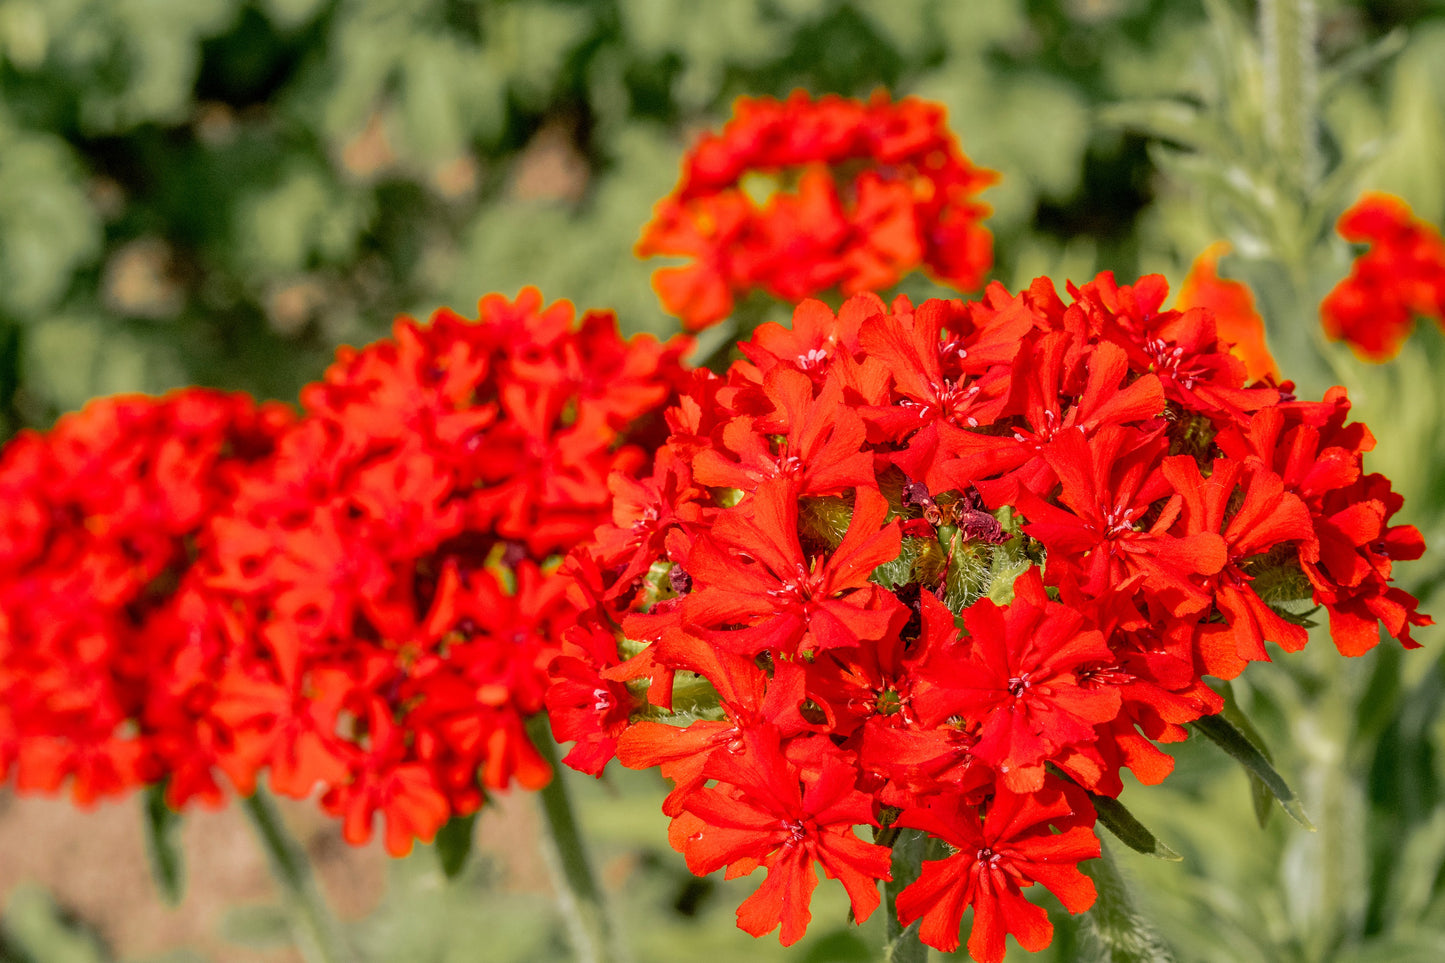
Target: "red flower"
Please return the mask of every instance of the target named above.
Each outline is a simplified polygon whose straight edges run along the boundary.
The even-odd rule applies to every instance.
[[[21,792],[56,792],[68,781],[71,795],[81,805],[166,779],[168,802],[177,807],[194,798],[216,805],[222,798],[214,771],[222,740],[206,718],[223,650],[217,635],[228,616],[204,589],[194,558],[210,516],[233,498],[250,463],[266,455],[291,418],[286,409],[208,390],[190,389],[159,398],[122,396],[94,401],[79,413],[63,416],[48,433],[21,432],[0,455],[0,491],[7,507],[0,528],[0,700],[0,780],[14,767]]]
[[[234,627],[217,719],[231,735],[227,769],[243,789],[268,765],[277,790],[300,797],[322,783],[324,807],[346,820],[347,839],[365,840],[376,812],[386,815],[388,851],[403,854],[415,837],[427,841],[450,816],[475,811],[487,790],[544,785],[551,772],[526,735],[525,720],[543,708],[549,668],[578,617],[554,558],[610,518],[607,476],[645,471],[662,425],[661,409],[684,378],[677,359],[685,345],[620,339],[612,316],[592,313],[575,325],[570,304],[543,307],[538,292],[528,289],[513,303],[494,295],[482,300],[478,323],[441,310],[427,327],[401,318],[392,337],[360,350],[343,349],[325,379],[302,392],[307,416],[249,482],[233,508],[215,521],[209,580],[248,621]],[[566,730],[589,741],[574,757],[600,768],[610,754],[606,725],[582,726],[572,715]],[[579,679],[578,665],[563,661],[561,671]],[[594,680],[611,697],[624,687]]]
[[[1094,725],[1111,721],[1120,711],[1120,694],[1112,688],[1087,687],[1080,683],[1079,670],[1090,663],[1108,664],[1114,657],[1101,632],[1085,627],[1081,613],[1048,600],[1038,569],[1032,568],[1015,582],[1015,600],[1003,609],[984,598],[964,610],[963,619],[969,635],[966,647],[959,646],[951,659],[930,664],[914,687],[913,704],[927,719],[942,720],[955,715],[979,723],[979,736],[970,753],[997,769],[1002,784],[1014,792],[1036,791],[1044,784],[1044,764],[1066,746],[1094,741]]]
[[[740,510],[720,517],[714,523],[717,542],[700,541],[687,562],[696,589],[683,601],[682,618],[687,626],[708,631],[706,637],[730,651],[751,655],[766,651],[781,655],[859,644],[861,640],[881,638],[895,618],[899,607],[868,580],[875,567],[898,556],[901,537],[896,524],[880,528],[889,507],[873,489],[858,488],[852,520],[838,549],[823,557],[805,555],[798,536],[798,497],[796,489],[779,481],[760,486],[745,506],[752,510],[744,515]]]
[[[1217,242],[1205,249],[1193,263],[1179,290],[1176,303],[1181,311],[1197,308],[1205,308],[1214,316],[1219,339],[1232,345],[1231,351],[1245,363],[1247,381],[1254,382],[1268,377],[1277,382],[1282,378],[1278,365],[1268,349],[1264,323],[1255,306],[1253,294],[1244,283],[1218,276],[1218,260],[1230,251],[1227,242]]]
[[[889,849],[858,839],[853,827],[874,824],[870,797],[854,789],[852,769],[840,763],[826,763],[816,774],[801,770],[782,755],[774,730],[752,728],[743,734],[741,752],[713,754],[705,773],[719,781],[719,787],[696,792],[686,804],[686,812],[675,821],[674,839],[680,837],[689,868],[701,876],[728,865],[730,876],[745,875],[760,867],[768,869],[766,882],[738,908],[739,927],[758,937],[781,925],[780,943],[790,946],[802,936],[811,917],[809,905],[817,880],[813,864],[820,863],[828,875],[844,883],[857,921],[866,920],[880,903],[877,880],[889,878]]]
[[[995,180],[995,174],[972,166],[944,125],[942,109],[913,98],[892,102],[880,93],[867,103],[829,95],[815,100],[800,90],[784,101],[741,98],[735,105],[733,118],[719,134],[707,134],[686,157],[679,187],[659,203],[637,246],[638,256],[685,256],[694,260],[688,266],[659,269],[653,280],[666,310],[681,317],[689,330],[706,327],[728,316],[735,298],[758,288],[776,297],[798,299],[838,287],[848,294],[890,287],[915,268],[926,267],[937,279],[966,289],[977,287],[991,262],[991,237],[979,224],[989,211],[973,197]],[[795,173],[797,192],[780,191],[757,203],[743,187],[744,179]]]
[[[1000,789],[981,816],[968,807],[933,806],[905,811],[894,824],[924,830],[946,841],[956,854],[942,860],[925,861],[919,878],[900,893],[898,903],[900,923],[907,925],[922,917],[921,940],[947,953],[958,948],[962,911],[971,906],[975,913],[968,943],[969,954],[979,963],[997,963],[1005,957],[1005,935],[1012,934],[1026,951],[1041,951],[1051,940],[1053,928],[1044,909],[1023,897],[1021,889],[1038,882],[1055,894],[1071,913],[1085,912],[1097,898],[1094,883],[1077,869],[1078,862],[1100,856],[1100,843],[1088,827],[1094,820],[1092,809],[1079,793],[1066,794],[1057,782],[1039,793],[1017,794]]]
[[[1387,194],[1368,193],[1342,215],[1336,226],[1344,240],[1371,245],[1368,250],[1355,260],[1351,273],[1330,292],[1321,305],[1322,324],[1328,337],[1348,342],[1363,358],[1381,362],[1396,355],[1418,316],[1427,316],[1445,325],[1445,240],[1437,229],[1415,218],[1405,201]]]

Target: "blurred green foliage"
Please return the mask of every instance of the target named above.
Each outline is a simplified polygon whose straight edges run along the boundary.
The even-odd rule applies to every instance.
[[[1277,324],[1313,325],[1318,294],[1348,269],[1348,249],[1328,237],[1335,215],[1365,186],[1396,191],[1434,224],[1445,220],[1445,4],[1438,0],[1320,0],[1322,168],[1346,173],[1290,209],[1258,201],[1279,186],[1276,159],[1251,125],[1253,4],[1240,0],[725,0],[0,0],[0,434],[39,425],[99,394],[204,383],[288,399],[322,370],[335,346],[381,336],[393,317],[535,284],[549,297],[616,309],[628,331],[671,331],[630,248],[696,132],[723,122],[735,97],[806,89],[864,96],[880,86],[941,101],[972,159],[1004,173],[991,192],[998,278],[1013,288],[1040,274],[1082,280],[1107,267],[1125,278],[1160,270],[1176,281],[1204,245],[1227,236]],[[1239,696],[1321,830],[1312,836],[1284,818],[1257,828],[1246,777],[1211,744],[1183,744],[1178,771],[1163,787],[1130,787],[1127,805],[1185,861],[1162,863],[1113,847],[1140,910],[1183,961],[1445,960],[1445,811],[1440,804],[1445,676],[1433,631],[1424,652],[1381,651],[1345,664],[1321,636],[1307,653],[1252,671]],[[624,772],[582,788],[584,818],[621,888],[617,911],[642,960],[682,959],[704,945],[711,960],[864,960],[882,943],[879,920],[850,929],[837,885],[819,887],[810,936],[789,952],[736,931],[731,913],[755,882],[693,879],[667,847],[657,781]],[[554,958],[565,952],[549,899],[500,891],[484,857],[448,883],[425,852],[393,866],[395,898],[366,927],[381,959],[464,959],[483,940],[497,960]],[[1370,466],[1389,474],[1436,553],[1445,540],[1441,421],[1445,337],[1424,330],[1392,365],[1374,369],[1327,348],[1328,377],[1345,383],[1381,440]],[[101,947],[35,891],[7,898],[0,959],[102,959]],[[1311,285],[1282,308],[1268,271],[1250,274],[1249,257],[1279,252],[1281,232],[1313,261]],[[1110,958],[1078,923],[1053,910],[1058,935],[1043,960]],[[1428,559],[1401,574],[1436,616],[1445,612],[1444,566]],[[274,909],[238,908],[231,935],[258,947],[281,937]]]

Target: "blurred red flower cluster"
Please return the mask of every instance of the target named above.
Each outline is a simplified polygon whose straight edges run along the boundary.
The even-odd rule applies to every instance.
[[[1445,240],[1437,229],[1414,217],[1407,203],[1395,196],[1379,193],[1367,193],[1340,218],[1336,228],[1347,241],[1371,245],[1354,263],[1351,273],[1332,290],[1320,306],[1324,329],[1331,338],[1346,341],[1364,358],[1381,362],[1395,356],[1413,328],[1416,317],[1428,317],[1445,326]]]
[[[992,237],[981,224],[989,209],[974,197],[996,179],[995,173],[974,166],[963,154],[938,105],[913,98],[892,101],[880,93],[867,103],[835,96],[814,99],[800,90],[786,100],[739,98],[731,121],[717,134],[706,134],[686,157],[679,185],[658,205],[637,246],[637,255],[688,257],[690,264],[657,270],[653,280],[665,308],[693,331],[727,318],[736,299],[755,289],[791,302],[837,288],[848,294],[885,289],[919,267],[962,290],[978,289],[992,262]]]
[[[513,780],[535,789],[551,774],[524,733],[525,718],[540,710],[561,627],[572,619],[555,561],[607,516],[607,475],[645,471],[665,431],[659,413],[675,396],[684,344],[620,338],[611,313],[589,313],[577,324],[566,301],[547,307],[530,288],[513,303],[494,295],[481,300],[479,322],[442,310],[425,326],[403,317],[391,337],[361,350],[343,349],[324,379],[303,391],[303,418],[204,391],[96,405],[45,435],[29,434],[8,448],[1,484],[21,511],[6,513],[6,621],[0,627],[0,772],[16,757],[20,789],[54,790],[68,773],[81,801],[164,779],[173,806],[197,795],[220,801],[215,769],[248,795],[263,768],[276,791],[302,798],[321,786],[323,807],[343,820],[347,840],[365,842],[377,811],[385,813],[387,849],[399,855]]]
[[[613,521],[571,561],[590,608],[572,635],[548,704],[558,736],[580,740],[573,761],[595,773],[613,752],[627,767],[657,767],[676,784],[663,809],[674,819],[670,839],[695,872],[768,870],[766,882],[737,911],[742,928],[793,943],[806,929],[816,864],[844,883],[860,921],[878,906],[877,880],[889,877],[889,848],[857,838],[855,826],[923,829],[949,846],[897,900],[902,923],[922,918],[922,939],[945,951],[957,947],[963,910],[975,909],[969,952],[985,963],[1002,958],[1006,932],[1030,950],[1050,942],[1048,918],[1020,890],[1039,882],[1077,913],[1091,905],[1095,889],[1076,864],[1099,854],[1089,793],[1117,796],[1123,767],[1151,785],[1169,774],[1174,760],[1155,745],[1185,738],[1185,725],[1223,704],[1202,677],[1231,678],[1266,653],[1266,639],[1297,651],[1308,637],[1294,611],[1323,605],[1340,651],[1354,655],[1376,644],[1379,624],[1409,647],[1411,626],[1429,623],[1410,596],[1388,584],[1392,562],[1421,554],[1420,533],[1390,520],[1401,503],[1385,479],[1360,467],[1373,440],[1338,389],[1321,402],[1296,401],[1288,384],[1252,383],[1205,309],[1163,310],[1166,288],[1158,276],[1124,288],[1106,273],[1062,299],[1043,278],[1016,296],[993,284],[978,302],[850,299],[836,315],[816,300],[799,306],[790,329],[765,323],[723,377],[701,372],[667,417],[672,433],[648,478],[614,477]]]
[[[198,626],[223,617],[193,562],[211,546],[205,524],[236,492],[294,419],[283,405],[256,405],[248,397],[190,388],[161,398],[122,396],[96,400],[80,412],[64,416],[49,433],[23,432],[7,444],[0,460],[0,722],[0,781],[13,770],[19,792],[57,792],[68,779],[72,796],[82,806],[142,784],[168,778],[172,801],[221,798],[210,767],[223,737],[204,722],[206,676],[214,672],[223,652]]]

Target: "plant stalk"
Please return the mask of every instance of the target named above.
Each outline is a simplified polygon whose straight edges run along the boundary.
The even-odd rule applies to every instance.
[[[1085,916],[1083,939],[1092,952],[1092,958],[1109,963],[1174,963],[1176,957],[1162,936],[1139,912],[1126,881],[1107,844],[1101,840],[1101,858],[1083,863],[1080,867],[1095,882],[1097,901]]]
[[[918,878],[929,841],[928,834],[914,829],[890,830],[894,836],[892,847],[892,878],[884,887],[885,939],[883,959],[886,963],[924,963],[928,958],[928,948],[919,938],[919,920],[904,928],[899,922],[896,903],[899,893]]]
[[[1286,174],[1286,183],[1303,199],[1314,186],[1320,174],[1318,151],[1318,54],[1317,50],[1318,16],[1315,0],[1260,0],[1260,30],[1263,52],[1266,135],[1271,145],[1278,153]]]
[[[308,860],[299,844],[286,828],[271,796],[264,787],[258,785],[254,793],[242,801],[242,806],[270,863],[273,875],[283,888],[298,948],[309,963],[354,963],[362,958],[345,938],[339,924],[327,905],[316,883]]]
[[[615,963],[626,958],[620,950],[610,923],[601,888],[597,882],[566,787],[549,723],[545,714],[537,714],[528,721],[528,735],[553,771],[553,779],[538,793],[548,833],[545,848],[548,864],[579,963]]]

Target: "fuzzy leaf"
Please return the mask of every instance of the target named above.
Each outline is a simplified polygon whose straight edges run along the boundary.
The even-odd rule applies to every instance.
[[[1090,793],[1100,822],[1117,838],[1134,851],[1159,859],[1169,861],[1182,861],[1183,857],[1161,841],[1146,827],[1116,798]]]
[[[1298,796],[1276,771],[1265,753],[1236,726],[1222,715],[1204,716],[1191,724],[1196,730],[1214,742],[1244,767],[1246,771],[1259,779],[1266,789],[1280,804],[1287,814],[1303,827],[1312,832],[1316,830],[1304,811]]]
[[[467,865],[472,848],[476,816],[475,812],[462,816],[455,816],[442,826],[435,837],[435,848],[443,874],[449,879],[455,879],[460,875]]]

